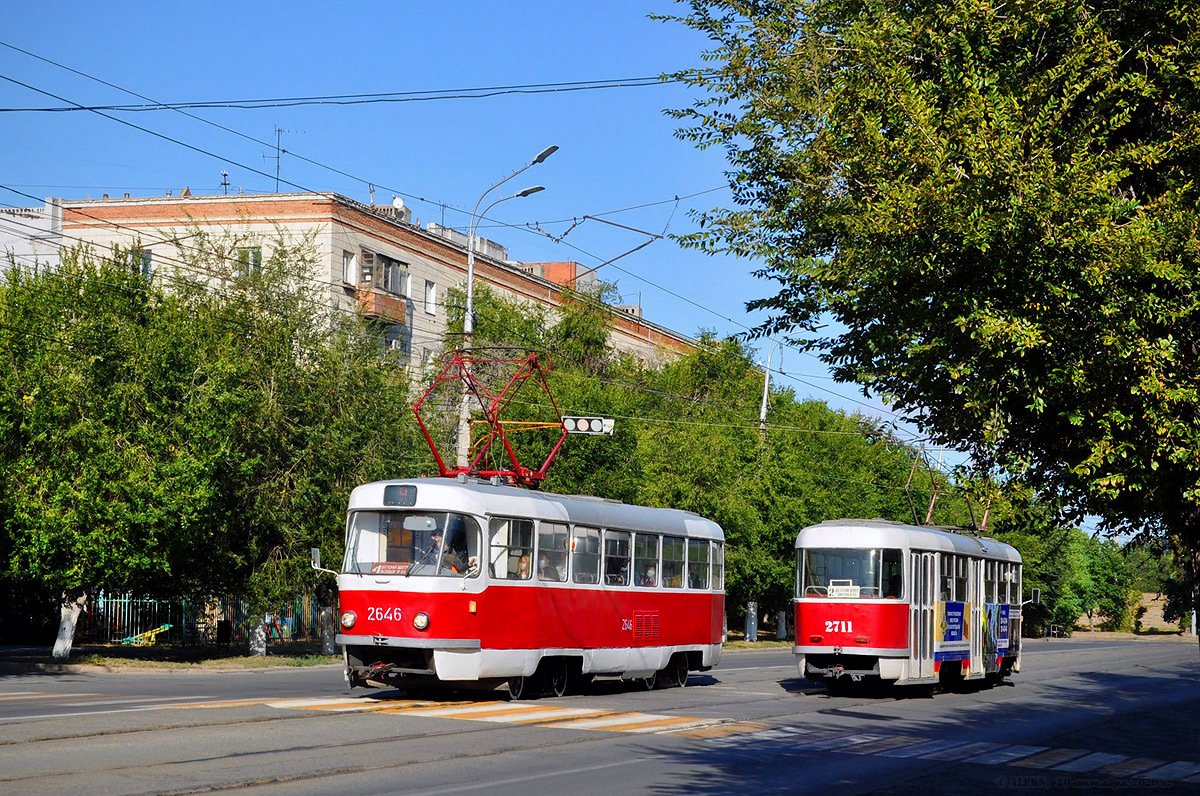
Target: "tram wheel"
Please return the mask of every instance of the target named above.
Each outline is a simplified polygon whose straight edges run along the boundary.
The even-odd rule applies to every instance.
[[[510,699],[517,700],[535,698],[537,695],[533,686],[535,678],[531,677],[518,676],[509,679],[508,683]]]
[[[675,661],[668,669],[668,675],[670,679],[670,684],[679,687],[686,687],[688,679],[688,665],[685,657],[679,656]]]
[[[549,666],[546,679],[546,684],[550,693],[556,697],[562,697],[567,693],[569,681],[569,676],[567,663],[565,659],[560,658],[548,663]]]

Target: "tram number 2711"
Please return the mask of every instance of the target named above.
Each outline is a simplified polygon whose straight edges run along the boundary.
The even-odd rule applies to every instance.
[[[852,621],[848,620],[825,620],[825,632],[829,633],[838,632],[848,633],[853,632]]]

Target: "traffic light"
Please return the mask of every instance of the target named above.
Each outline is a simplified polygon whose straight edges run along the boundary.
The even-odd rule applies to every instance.
[[[614,420],[610,418],[569,416],[562,418],[562,425],[567,433],[598,435],[603,434],[612,435],[614,427]]]

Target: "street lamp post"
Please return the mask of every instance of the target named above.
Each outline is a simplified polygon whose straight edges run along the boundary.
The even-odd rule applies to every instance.
[[[543,186],[537,185],[526,188],[513,194],[495,199],[479,213],[479,207],[487,196],[494,190],[531,167],[544,161],[557,150],[558,146],[552,145],[538,153],[532,161],[489,187],[478,199],[473,209],[468,230],[466,298],[462,349],[469,349],[474,328],[474,312],[473,308],[474,294],[475,240],[478,223],[493,206],[510,199],[522,198],[544,190]],[[457,463],[460,468],[469,466],[470,433],[469,427],[470,409],[470,393],[464,383],[464,392],[460,406],[457,453]]]

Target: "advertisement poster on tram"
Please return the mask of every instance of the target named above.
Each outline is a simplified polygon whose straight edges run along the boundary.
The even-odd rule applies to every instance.
[[[983,615],[983,641],[985,655],[1002,655],[1007,653],[1009,646],[1010,631],[1009,604],[985,604]]]
[[[966,618],[968,605],[964,602],[937,602],[936,623],[934,639],[934,661],[964,660],[970,657],[970,637]]]

